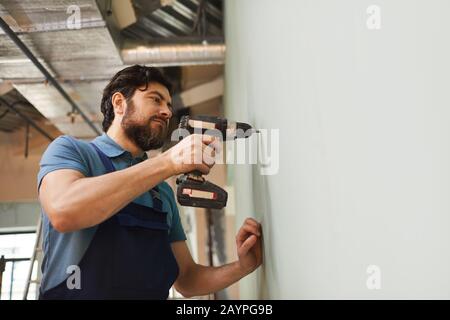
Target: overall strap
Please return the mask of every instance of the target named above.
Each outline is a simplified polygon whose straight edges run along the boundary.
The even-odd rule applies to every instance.
[[[108,174],[115,171],[115,169],[111,160],[93,143],[90,143],[94,148],[99,156]]]
[[[108,174],[109,173],[116,171],[111,160],[93,143],[90,143],[94,148],[99,156]],[[156,186],[150,190],[150,194],[152,198],[153,202],[153,207],[160,212],[163,211],[163,205],[160,194],[158,186]]]
[[[156,186],[150,190],[150,193],[152,197],[153,203],[153,208],[161,212],[163,211],[162,201],[161,198],[158,186]]]

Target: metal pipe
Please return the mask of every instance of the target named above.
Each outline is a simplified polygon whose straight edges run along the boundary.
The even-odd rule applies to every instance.
[[[78,112],[96,134],[100,136],[100,132],[94,124],[71,98],[67,93],[56,80],[38,60],[28,48],[18,37],[15,33],[4,20],[0,16],[0,26],[3,30],[10,38],[19,48],[33,63],[41,72],[45,77],[65,99],[72,107],[72,108]]]
[[[156,66],[170,66],[189,65],[212,64],[223,64],[225,61],[225,44],[187,44],[185,45],[170,45],[142,46],[136,45],[132,47],[122,49],[121,54],[124,64],[128,65],[139,64],[150,64]]]
[[[12,104],[10,104],[2,98],[0,98],[0,102],[1,102],[13,111],[34,128],[43,135],[51,141],[55,140],[45,131],[37,125],[34,121],[34,120],[20,112],[15,106],[17,104],[24,103],[26,103],[21,101],[17,101]]]

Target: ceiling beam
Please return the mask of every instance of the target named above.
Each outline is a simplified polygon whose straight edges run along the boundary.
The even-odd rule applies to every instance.
[[[223,95],[224,89],[224,81],[223,77],[219,77],[209,82],[205,83],[184,91],[180,95],[184,106],[190,107],[212,99]]]
[[[10,82],[8,81],[4,81],[6,82],[0,82],[0,96],[4,95],[13,90],[14,88]]]

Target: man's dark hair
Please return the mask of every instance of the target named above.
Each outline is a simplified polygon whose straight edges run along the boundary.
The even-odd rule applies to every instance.
[[[105,133],[108,130],[114,118],[114,109],[112,103],[112,97],[114,93],[118,92],[122,93],[128,102],[131,100],[136,90],[140,87],[145,85],[146,86],[142,91],[147,90],[148,84],[151,82],[156,82],[166,87],[171,95],[172,85],[159,69],[153,67],[149,67],[138,65],[134,65],[123,69],[115,74],[103,91],[103,96],[101,102],[101,111],[104,116],[102,126]]]

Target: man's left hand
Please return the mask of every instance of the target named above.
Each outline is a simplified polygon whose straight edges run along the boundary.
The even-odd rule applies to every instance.
[[[238,262],[241,270],[247,274],[253,271],[262,264],[262,253],[261,234],[262,230],[261,228],[261,224],[255,220],[251,218],[247,218],[238,232],[236,239],[237,251],[239,260]]]

